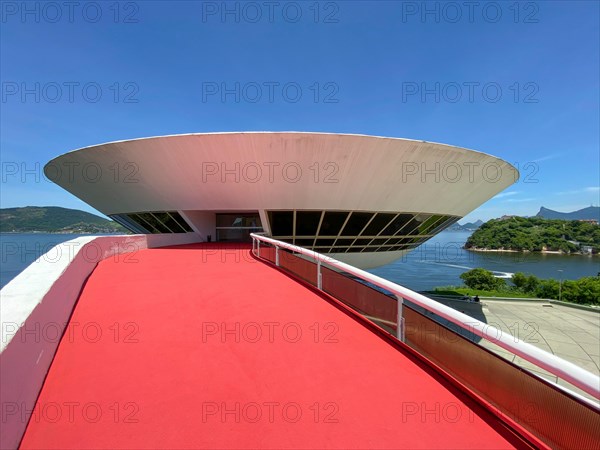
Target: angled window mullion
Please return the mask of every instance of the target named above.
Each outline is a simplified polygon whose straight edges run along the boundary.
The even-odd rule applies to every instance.
[[[413,214],[413,217],[398,230],[394,235],[394,236],[398,236],[401,235],[402,230],[403,230],[414,221],[416,220],[417,214]]]
[[[378,214],[376,211],[375,213],[373,213],[370,219],[359,233],[358,236],[361,237],[363,232],[367,229],[370,224]],[[355,240],[356,242],[356,239]],[[354,243],[353,244],[354,246]]]
[[[383,231],[398,217],[401,213],[397,213],[381,230],[377,235],[378,236],[380,236]]]
[[[176,211],[175,215],[171,214],[176,222],[183,228],[185,232],[193,232],[192,228],[190,226],[184,218],[177,212]]]
[[[425,229],[424,230],[424,234],[431,234],[430,231],[435,229],[436,228],[442,223],[447,220],[447,216],[445,215],[441,215],[437,218],[438,219],[434,221]]]
[[[174,232],[158,217],[159,216],[154,215],[159,213],[148,213],[159,223],[167,230],[172,233]]]
[[[392,224],[401,213],[397,213],[381,230],[377,235],[377,236],[381,236],[381,234],[386,228]],[[376,248],[380,248],[380,246],[379,246]],[[376,249],[375,251],[377,251]]]
[[[437,224],[440,220],[444,218],[444,216],[442,215],[432,214],[419,228],[419,236],[429,234],[429,230]]]
[[[144,226],[128,216],[127,214],[118,214],[113,216],[109,216],[126,228],[136,233],[143,234],[149,234],[152,232],[144,227]]]
[[[179,223],[174,217],[174,215],[170,212],[167,211],[166,213],[174,224],[176,224],[180,231],[178,232],[182,233],[181,232],[185,233],[186,231]]]
[[[430,234],[437,234],[441,228],[442,230],[455,223],[459,220],[459,217],[446,215],[445,220],[441,223],[436,225],[435,229],[430,230]]]
[[[321,212],[321,216],[319,222],[313,243],[312,249],[314,250],[315,244],[316,246],[316,241],[319,236],[320,230],[323,220],[325,214],[325,210],[322,210]]]
[[[133,215],[137,218],[137,220],[141,221],[147,225],[148,227],[149,225],[149,229],[152,234],[159,234],[161,233],[153,224],[149,222],[142,216],[140,215],[143,213],[138,213]]]
[[[353,212],[351,210],[349,213],[348,211],[346,218],[343,223],[339,230],[337,235],[334,240],[332,247],[335,247],[335,245],[337,241],[340,237],[342,232],[349,220],[352,215]]]
[[[410,220],[409,220],[396,232],[392,235],[390,235],[390,239],[389,239],[382,245],[387,245],[391,238],[392,239],[394,237],[411,222],[413,221],[416,216],[413,214],[413,215]],[[397,217],[401,215],[402,214],[411,214],[413,213],[399,213]]]
[[[427,221],[431,215],[432,214],[426,213],[416,213],[414,218],[413,220],[417,222],[418,222],[419,217],[426,216],[428,217],[423,221],[423,223]],[[408,235],[414,236],[418,236],[418,230],[418,229],[420,225],[417,225],[417,226],[411,229],[408,233]],[[415,230],[417,233],[415,234],[414,235]],[[412,223],[413,221],[411,221],[411,225]]]

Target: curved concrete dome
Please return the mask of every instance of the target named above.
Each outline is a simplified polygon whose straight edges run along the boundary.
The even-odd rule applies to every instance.
[[[138,232],[161,232],[142,218],[139,213],[171,213],[170,219],[183,223],[181,231],[196,232],[200,241],[211,235],[218,239],[218,215],[223,213],[256,214],[267,234],[326,253],[357,266],[366,267],[388,263],[468,213],[516,181],[519,175],[516,169],[505,161],[483,153],[452,146],[421,141],[360,135],[295,132],[241,132],[177,135],[115,142],[79,149],[54,158],[44,167],[47,177],[92,206]]]

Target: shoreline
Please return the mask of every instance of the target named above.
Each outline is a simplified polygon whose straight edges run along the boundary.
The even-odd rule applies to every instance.
[[[567,253],[560,251],[545,250],[537,251],[522,250],[504,249],[498,249],[476,248],[469,248],[463,247],[464,250],[476,252],[504,253],[521,253],[544,254],[548,254],[563,255],[567,256],[571,255],[588,256],[598,256],[598,254],[577,252],[573,252]]]

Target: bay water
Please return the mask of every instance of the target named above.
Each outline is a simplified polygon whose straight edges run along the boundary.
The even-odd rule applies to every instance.
[[[540,278],[575,279],[585,276],[596,276],[600,271],[600,256],[528,253],[473,252],[463,249],[464,243],[472,232],[454,231],[446,231],[437,235],[397,261],[369,271],[372,273],[414,290],[430,290],[438,286],[458,285],[463,284],[459,277],[463,272],[479,266],[493,271],[496,276],[508,278],[515,272],[523,272],[534,275]],[[0,287],[4,286],[38,258],[50,251],[55,245],[80,236],[75,234],[11,233],[0,233]],[[53,256],[49,252],[47,260]]]

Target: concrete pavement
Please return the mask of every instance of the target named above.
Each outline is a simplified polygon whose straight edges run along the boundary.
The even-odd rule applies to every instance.
[[[574,363],[590,372],[600,376],[600,312],[587,311],[557,304],[552,304],[548,302],[508,301],[484,299],[482,303],[482,312],[485,318],[485,322],[505,332],[569,361]],[[510,361],[560,385],[566,386],[590,398],[591,396],[561,380],[555,376],[483,339],[481,345],[499,354]]]

